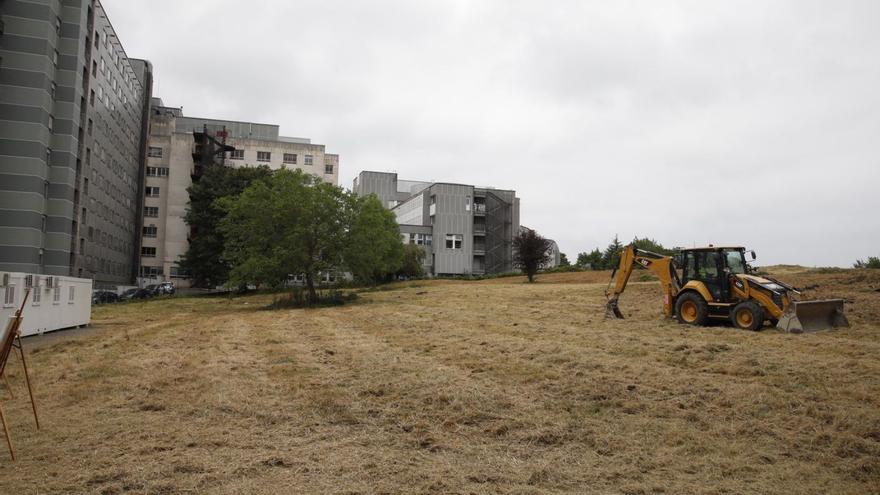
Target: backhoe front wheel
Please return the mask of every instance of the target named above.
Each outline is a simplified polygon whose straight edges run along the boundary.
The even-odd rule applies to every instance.
[[[730,317],[733,324],[740,329],[755,331],[761,328],[764,322],[764,311],[762,307],[753,301],[744,301],[735,306]]]
[[[704,325],[708,317],[708,305],[704,299],[699,294],[692,292],[687,292],[679,297],[676,302],[676,315],[679,322],[692,325]]]

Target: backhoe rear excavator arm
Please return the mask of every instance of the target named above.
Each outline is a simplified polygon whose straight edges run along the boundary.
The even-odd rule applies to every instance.
[[[611,280],[605,294],[608,300],[606,306],[606,318],[624,318],[618,306],[618,299],[624,291],[633,272],[635,267],[647,269],[655,273],[661,283],[664,295],[664,312],[666,316],[671,317],[674,311],[673,306],[673,299],[680,289],[680,282],[674,269],[673,258],[637,248],[630,244],[621,251],[619,266],[613,271]]]

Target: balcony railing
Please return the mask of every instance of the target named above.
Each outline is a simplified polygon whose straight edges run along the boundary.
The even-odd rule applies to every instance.
[[[479,203],[475,203],[473,204],[474,210],[474,214],[477,215],[485,215],[486,211],[486,205],[484,204]]]

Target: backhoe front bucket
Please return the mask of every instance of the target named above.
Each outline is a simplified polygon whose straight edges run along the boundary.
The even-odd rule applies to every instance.
[[[810,332],[839,327],[848,327],[849,323],[844,313],[844,299],[829,299],[828,300],[792,301],[785,313],[779,319],[777,327],[787,332],[796,333]]]

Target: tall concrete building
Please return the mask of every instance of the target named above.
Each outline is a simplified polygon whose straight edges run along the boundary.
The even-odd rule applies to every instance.
[[[432,275],[447,275],[500,273],[513,271],[512,241],[519,228],[519,200],[513,190],[503,190],[460,184],[399,180],[396,173],[363,171],[353,182],[353,191],[360,195],[375,194],[383,204],[395,213],[404,242],[422,246],[426,250],[425,270]]]
[[[179,268],[180,258],[188,251],[190,228],[184,221],[189,202],[188,187],[199,177],[202,157],[208,142],[213,142],[218,149],[226,146],[228,150],[217,156],[214,162],[222,166],[249,167],[265,165],[273,169],[298,169],[334,184],[338,184],[339,168],[339,155],[325,153],[325,145],[311,143],[310,139],[280,136],[278,125],[183,116],[179,108],[165,106],[160,99],[154,97],[151,109],[150,128],[147,156],[139,278],[142,282],[173,281],[181,286],[188,286],[187,276]]]
[[[97,286],[133,283],[137,270],[140,215],[139,206],[146,137],[146,115],[152,86],[150,63],[129,59],[101,4],[98,0],[0,0],[0,189],[0,270],[94,278]]]

